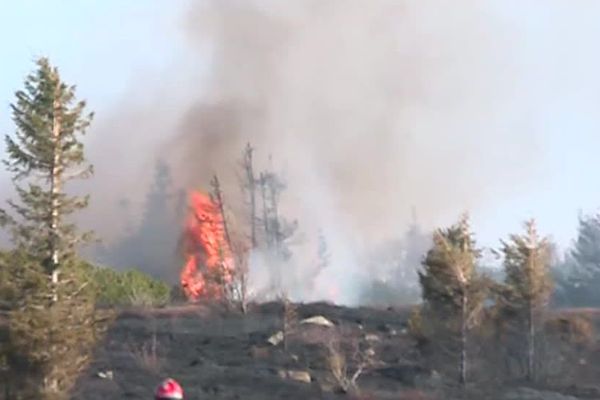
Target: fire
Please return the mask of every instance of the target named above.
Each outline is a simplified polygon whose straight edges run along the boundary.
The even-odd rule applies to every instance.
[[[186,261],[182,269],[180,276],[182,287],[188,299],[197,300],[203,297],[218,298],[223,295],[224,286],[231,282],[234,263],[225,232],[224,219],[218,204],[209,196],[197,191],[191,191],[189,198],[189,212],[185,222],[184,235],[184,254]]]

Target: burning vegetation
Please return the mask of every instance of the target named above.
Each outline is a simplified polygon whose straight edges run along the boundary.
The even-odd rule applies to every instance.
[[[219,299],[224,295],[224,287],[231,283],[235,265],[230,246],[230,242],[227,238],[224,217],[222,210],[218,202],[210,196],[194,190],[189,196],[189,213],[185,221],[184,238],[184,255],[186,260],[181,272],[181,284],[184,292],[188,299],[197,300],[202,297],[207,298]]]
[[[574,394],[583,393],[580,386],[597,381],[600,352],[598,310],[555,310],[560,294],[581,306],[600,306],[600,216],[582,217],[578,239],[572,252],[559,261],[549,240],[538,234],[534,219],[526,223],[524,232],[509,236],[496,251],[503,277],[489,277],[467,213],[454,224],[429,234],[419,230],[416,221],[406,237],[368,260],[351,260],[372,280],[387,274],[372,291],[397,293],[381,308],[350,308],[328,303],[295,304],[292,299],[302,297],[317,286],[316,279],[341,264],[338,254],[330,252],[325,231],[307,229],[306,236],[316,238],[313,258],[294,248],[303,238],[296,220],[288,218],[284,200],[286,180],[271,168],[256,169],[253,146],[246,144],[236,175],[240,180],[241,196],[226,204],[218,177],[213,175],[209,191],[192,190],[184,196],[182,231],[165,236],[178,237],[183,260],[178,266],[178,282],[189,303],[177,308],[168,295],[160,305],[174,306],[156,310],[133,285],[153,287],[155,280],[131,274],[118,285],[84,268],[78,246],[90,238],[70,222],[74,213],[87,206],[87,197],[68,196],[64,186],[72,179],[90,177],[92,169],[86,162],[80,137],[91,122],[83,102],[76,102],[74,88],[65,84],[47,59],[41,59],[36,72],[29,76],[12,109],[17,134],[7,137],[7,166],[17,186],[18,201],[11,201],[7,210],[0,209],[0,226],[10,228],[14,249],[0,252],[0,303],[4,310],[0,333],[0,399],[67,400],[90,375],[96,380],[89,387],[103,386],[97,379],[114,380],[104,393],[80,398],[147,397],[145,369],[156,375],[164,373],[182,376],[189,393],[211,398],[263,397],[328,399],[374,392],[378,399],[394,398],[405,389],[416,398],[495,398],[505,387],[527,385],[500,399],[564,399],[563,395],[538,393],[540,388]],[[138,364],[129,370],[118,350],[124,336],[143,325],[129,303],[101,303],[100,298],[117,287],[133,286],[126,297],[141,299],[137,304],[154,324],[148,344],[125,349]],[[372,176],[355,177],[356,159],[350,169],[345,162],[336,178],[362,189]],[[349,269],[341,269],[324,280],[331,298],[337,299],[339,281]],[[367,216],[393,220],[391,211],[374,213],[371,206]],[[396,294],[412,282],[410,302]],[[498,393],[472,395],[471,390],[492,388]],[[591,388],[586,398],[600,398],[600,388]],[[353,126],[376,126],[370,118]],[[143,382],[132,390],[133,375]],[[240,312],[233,312],[222,304],[239,306]],[[378,152],[382,146],[373,146],[378,159],[387,159]],[[95,371],[104,362],[111,371]],[[132,336],[141,339],[145,333],[133,332]],[[358,92],[361,105],[367,97]],[[142,246],[128,246],[138,253]],[[450,196],[434,196],[446,202]],[[380,114],[392,115],[386,107]]]
[[[257,296],[274,298],[291,289],[284,279],[292,275],[281,273],[292,258],[293,239],[298,227],[297,221],[289,221],[281,212],[281,198],[286,186],[281,176],[270,170],[264,170],[257,174],[255,170],[252,145],[247,144],[243,151],[241,160],[239,164],[243,199],[242,207],[233,207],[225,202],[219,179],[215,174],[210,183],[210,193],[193,190],[188,194],[187,209],[182,237],[180,241],[184,259],[184,264],[180,272],[180,283],[187,300],[212,299],[245,304],[248,293],[250,257],[254,256],[254,268],[263,272],[253,283],[253,290]],[[316,251],[317,257],[312,275],[301,282],[295,281],[297,287],[314,287],[307,279],[313,281],[329,262],[325,239],[320,235]],[[232,230],[231,218],[232,208],[243,211],[232,219],[247,221],[247,224],[237,225]]]

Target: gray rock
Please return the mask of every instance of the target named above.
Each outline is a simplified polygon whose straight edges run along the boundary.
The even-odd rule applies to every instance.
[[[322,315],[318,315],[303,320],[299,323],[302,324],[308,324],[321,326],[328,327],[333,327],[334,325],[333,323],[323,316]]]
[[[312,379],[310,374],[306,371],[296,370],[279,370],[278,373],[279,377],[283,379],[288,379],[304,383],[311,383]]]
[[[380,340],[379,336],[376,334],[370,333],[365,335],[365,340],[369,342],[379,342]]]
[[[282,331],[279,331],[273,335],[267,340],[271,345],[276,346],[280,344],[284,339],[284,335]]]
[[[98,377],[101,379],[105,379],[112,380],[114,379],[114,375],[113,371],[109,370],[105,371],[100,371],[97,373],[97,377]]]

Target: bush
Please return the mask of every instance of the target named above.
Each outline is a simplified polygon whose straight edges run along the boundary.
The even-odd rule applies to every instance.
[[[104,306],[146,306],[150,307],[166,305],[169,301],[171,296],[171,289],[169,285],[164,282],[153,278],[137,270],[119,271],[108,268],[95,266],[88,264],[81,266],[85,269],[96,290],[97,304]]]
[[[407,323],[408,327],[408,332],[410,336],[414,341],[417,349],[420,351],[421,355],[426,355],[430,346],[432,333],[430,329],[428,331],[426,322],[423,318],[421,306],[413,306],[410,316]]]
[[[544,327],[547,335],[564,343],[565,345],[584,349],[591,345],[595,342],[596,334],[593,323],[589,319],[582,315],[572,314],[566,314],[547,320]]]
[[[588,373],[589,368],[576,368],[576,366],[585,365],[593,354],[596,342],[596,332],[593,324],[585,315],[571,312],[567,312],[560,315],[555,316],[544,322],[544,331],[540,333],[540,368],[547,379],[551,379],[555,382],[571,382],[581,378],[582,374]]]

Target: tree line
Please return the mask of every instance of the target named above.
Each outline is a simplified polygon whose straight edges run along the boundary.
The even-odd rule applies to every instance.
[[[422,356],[438,368],[442,365],[449,366],[449,371],[456,374],[459,383],[464,385],[469,381],[472,362],[481,370],[481,363],[488,363],[497,378],[501,376],[536,381],[549,378],[554,364],[566,360],[578,351],[573,338],[593,341],[593,324],[576,314],[557,316],[556,309],[550,310],[558,283],[554,279],[562,262],[557,263],[555,249],[549,238],[540,236],[534,220],[525,221],[523,233],[509,235],[494,252],[502,261],[502,280],[493,279],[481,266],[482,250],[477,244],[466,214],[458,222],[447,228],[436,230],[433,235],[433,244],[424,257],[418,274],[422,293],[422,304],[416,308],[408,324]],[[600,249],[599,242],[592,243],[588,219],[583,224],[576,246],[566,254],[576,260],[591,259],[592,248]],[[591,269],[599,264],[589,263]],[[594,285],[593,279],[585,285]],[[562,368],[568,368],[569,359]]]
[[[89,364],[94,347],[110,322],[111,314],[99,311],[98,292],[78,250],[93,239],[92,233],[79,231],[72,218],[88,206],[89,197],[68,195],[67,187],[72,180],[91,178],[94,169],[86,160],[82,139],[94,118],[85,101],[76,99],[76,88],[63,82],[58,69],[41,57],[11,106],[15,132],[5,137],[6,151],[5,167],[12,177],[17,197],[0,210],[0,225],[11,235],[12,250],[0,252],[0,297],[6,329],[0,329],[0,377],[4,382],[5,397],[13,399],[65,399],[73,386],[78,374]],[[499,283],[486,275],[481,268],[481,252],[465,214],[455,225],[434,231],[432,244],[422,261],[418,274],[423,301],[410,319],[410,330],[423,357],[450,359],[459,382],[465,384],[470,380],[473,349],[484,349],[485,329],[491,327],[491,336],[499,341],[506,367],[531,380],[540,379],[548,309],[550,303],[577,303],[580,295],[592,297],[600,304],[600,298],[595,289],[600,281],[600,216],[581,217],[579,235],[574,247],[558,264],[553,261],[552,243],[539,235],[534,221],[526,221],[523,233],[510,235],[496,251],[503,259],[504,279]],[[239,231],[226,226],[228,244],[235,254],[239,273],[230,296],[246,308],[249,253],[257,250],[267,254],[271,262],[271,290],[281,290],[285,262],[292,256],[291,248],[299,223],[284,217],[279,203],[286,186],[281,176],[268,169],[257,172],[254,162],[254,148],[248,143],[243,152],[239,169],[246,213],[246,231],[238,239]],[[330,255],[325,236],[320,232],[318,241],[316,269],[317,273],[329,265]],[[227,215],[226,200],[216,174],[211,183],[213,200],[218,204],[223,215]],[[413,230],[409,237],[422,244],[420,232]],[[123,282],[144,281],[139,276],[129,275]],[[163,287],[151,287],[163,297],[169,296]],[[406,257],[414,263],[417,258],[414,253]],[[155,189],[162,193],[165,186],[163,182]],[[565,296],[557,299],[557,290]]]

